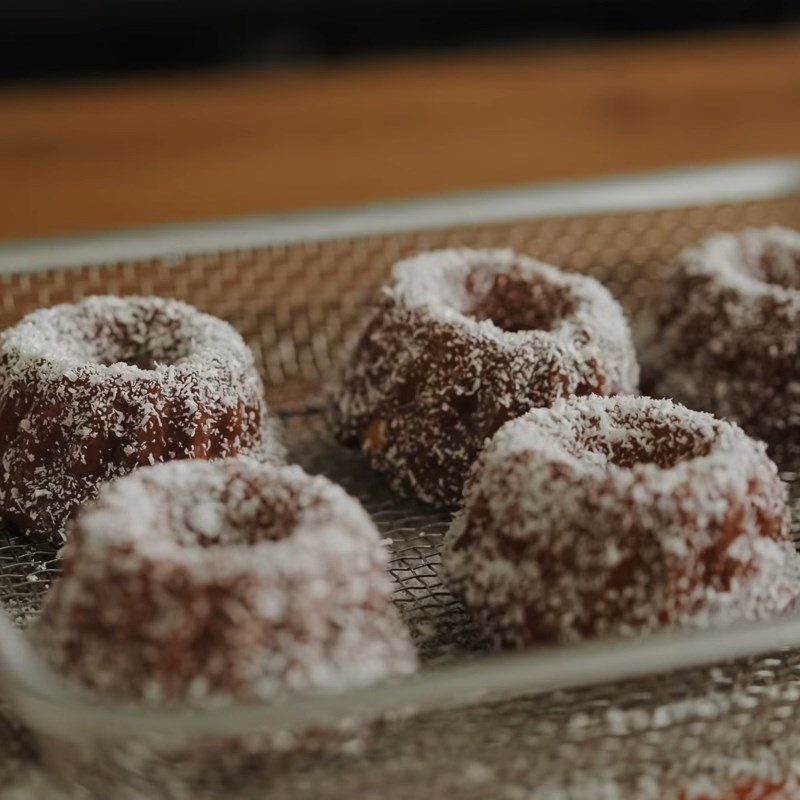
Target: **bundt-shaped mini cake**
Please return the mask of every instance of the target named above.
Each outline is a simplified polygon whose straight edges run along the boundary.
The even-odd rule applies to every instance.
[[[245,457],[214,462],[183,461],[147,467],[102,487],[96,499],[80,509],[70,523],[62,571],[30,633],[34,646],[55,669],[104,696],[150,703],[217,704],[233,700],[272,700],[285,694],[318,690],[330,691],[365,685],[413,671],[417,660],[407,632],[391,599],[391,581],[386,572],[388,553],[375,527],[359,503],[326,478],[309,476],[298,467],[275,467]]]
[[[101,482],[125,474],[138,467],[175,459],[215,459],[244,453],[267,459],[279,459],[282,453],[267,415],[262,386],[250,351],[233,327],[180,301],[152,297],[92,297],[76,303],[36,311],[0,335],[0,517],[34,536],[61,539],[66,521],[75,507],[94,496]]]
[[[517,646],[603,635],[617,635],[682,626],[698,627],[742,619],[758,619],[785,610],[800,592],[800,560],[790,536],[786,490],[762,443],[749,438],[735,425],[663,400],[618,396],[561,399],[548,409],[536,409],[500,428],[476,461],[465,496],[465,506],[446,535],[442,558],[448,583],[502,645]]]
[[[465,476],[485,440],[505,422],[535,407],[549,406],[558,398],[574,394],[613,394],[637,391],[638,367],[627,321],[620,306],[600,283],[590,277],[566,273],[509,250],[461,250],[424,253],[395,265],[391,281],[346,365],[334,401],[334,425],[340,441],[362,447],[375,468],[387,474],[395,488],[430,502],[453,504],[460,502]]]
[[[663,280],[659,308],[643,349],[643,363],[652,392],[735,421],[747,431],[772,443],[800,435],[800,232],[774,227],[717,235],[680,255],[674,271]]]

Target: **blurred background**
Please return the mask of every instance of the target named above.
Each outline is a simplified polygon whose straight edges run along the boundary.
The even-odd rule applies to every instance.
[[[717,161],[800,153],[800,0],[609,0],[341,0],[335,3],[310,0],[123,0],[74,3],[11,0],[0,5],[0,238],[14,238],[351,203]]]

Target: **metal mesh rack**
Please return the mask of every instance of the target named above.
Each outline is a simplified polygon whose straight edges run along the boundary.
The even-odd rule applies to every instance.
[[[386,720],[365,740],[354,737],[313,753],[276,754],[257,747],[253,758],[243,760],[239,746],[228,770],[215,757],[213,770],[198,769],[197,747],[187,756],[154,745],[145,729],[138,741],[106,744],[43,740],[41,752],[90,797],[216,797],[236,790],[242,797],[403,798],[417,795],[466,798],[671,797],[725,797],[726,786],[752,786],[751,794],[794,775],[795,753],[800,753],[800,724],[793,725],[793,703],[800,701],[800,653],[798,649],[700,670],[674,671],[665,663],[663,674],[629,682],[527,696]],[[439,545],[450,514],[394,495],[358,454],[334,444],[326,430],[324,387],[343,349],[354,339],[366,307],[394,261],[413,252],[445,246],[506,246],[601,279],[622,302],[636,324],[676,251],[714,231],[771,223],[800,228],[800,192],[763,199],[632,211],[588,213],[339,238],[0,275],[0,330],[33,309],[98,293],[147,293],[178,297],[231,322],[245,337],[263,371],[272,408],[281,416],[292,459],[311,472],[325,473],[360,498],[393,548],[390,570],[397,584],[395,599],[419,646],[424,669],[463,662],[488,650],[487,640],[439,578]],[[21,628],[33,617],[51,581],[57,577],[57,554],[51,546],[36,546],[0,530],[0,603]],[[790,442],[778,457],[792,489],[795,533],[800,537],[800,459]]]

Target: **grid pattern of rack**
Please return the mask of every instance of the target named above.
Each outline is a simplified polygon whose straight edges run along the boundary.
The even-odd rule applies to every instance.
[[[607,283],[635,320],[646,311],[654,287],[678,250],[712,231],[772,223],[800,227],[800,196],[661,211],[584,215],[290,245],[0,277],[0,329],[33,309],[98,293],[148,293],[179,297],[228,320],[242,332],[261,366],[273,408],[282,418],[292,458],[310,471],[326,473],[361,499],[392,546],[391,572],[396,581],[396,601],[414,635],[425,664],[456,662],[486,649],[487,641],[440,580],[438,547],[450,514],[395,496],[359,455],[333,444],[326,430],[324,386],[340,355],[357,334],[361,317],[392,263],[404,255],[443,246],[509,246],[564,267],[592,274]],[[435,787],[439,797],[485,797],[489,793],[514,800],[536,785],[539,797],[580,795],[581,780],[604,780],[647,796],[642,780],[663,786],[726,764],[726,780],[734,781],[743,750],[761,753],[757,775],[769,781],[783,776],[800,735],[788,714],[794,691],[800,696],[800,653],[791,652],[708,670],[696,670],[613,686],[567,692],[392,721],[343,763],[341,753],[309,761],[287,759],[269,778],[274,797],[406,796]],[[0,603],[22,627],[34,616],[44,592],[57,573],[56,550],[0,532]],[[178,782],[179,761],[149,752],[146,757],[106,753],[121,783]],[[795,533],[800,535],[800,461],[790,447],[779,457],[792,489]],[[192,770],[193,797],[211,787]],[[780,732],[781,745],[765,757],[764,749]],[[394,795],[391,781],[404,769],[406,778]],[[110,778],[105,767],[96,776],[100,786]]]

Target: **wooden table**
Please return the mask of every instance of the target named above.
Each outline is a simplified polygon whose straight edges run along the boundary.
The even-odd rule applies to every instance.
[[[572,47],[526,53],[438,57],[331,68],[313,68],[124,81],[45,89],[6,89],[0,93],[0,237],[22,237],[326,205],[730,159],[786,154],[800,150],[800,30],[776,34],[649,43]]]

